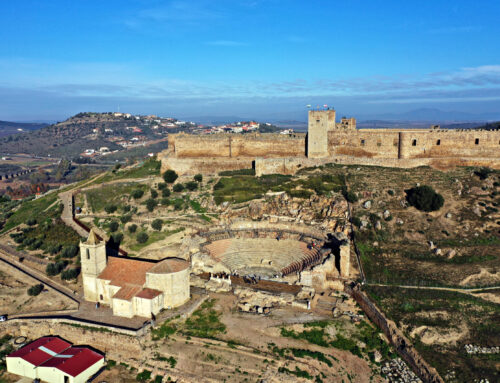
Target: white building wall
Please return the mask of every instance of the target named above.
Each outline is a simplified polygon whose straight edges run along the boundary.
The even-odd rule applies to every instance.
[[[70,379],[70,383],[86,383],[89,378],[102,368],[105,364],[105,359],[103,358],[90,367],[86,370],[79,374],[77,377]]]
[[[19,357],[6,357],[7,372],[23,376],[33,379],[37,378],[35,366],[30,363]]]
[[[63,372],[54,367],[46,367],[40,366],[36,368],[37,374],[39,379],[45,382],[56,383],[64,383],[64,376],[68,377],[70,383],[72,383],[74,378],[69,375]]]

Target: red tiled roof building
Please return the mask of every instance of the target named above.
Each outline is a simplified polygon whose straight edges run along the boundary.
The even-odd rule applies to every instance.
[[[85,382],[92,376],[98,372],[105,364],[105,359],[103,355],[87,347],[74,347],[69,343],[57,337],[47,336],[34,341],[24,346],[6,357],[7,368],[8,372],[33,379],[37,378],[46,382],[76,383]]]
[[[158,313],[163,309],[177,307],[189,300],[190,294],[189,279],[190,263],[182,259],[176,258],[168,258],[158,262],[127,258],[106,256],[105,242],[99,240],[92,229],[86,242],[80,242],[80,247],[84,295],[86,300],[111,306],[114,315],[127,317],[140,316],[150,318]]]

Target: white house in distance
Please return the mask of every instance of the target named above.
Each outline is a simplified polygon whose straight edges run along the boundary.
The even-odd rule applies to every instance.
[[[32,379],[39,379],[44,382],[57,383],[84,383],[101,369],[105,364],[105,357],[87,347],[74,347],[69,343],[60,338],[52,336],[47,336],[34,341],[6,356],[7,371],[11,373]]]

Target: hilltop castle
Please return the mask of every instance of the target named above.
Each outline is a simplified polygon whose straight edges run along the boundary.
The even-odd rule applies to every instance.
[[[214,174],[224,170],[233,170],[247,168],[254,168],[257,175],[277,173],[284,174],[293,174],[302,167],[319,165],[327,163],[358,164],[408,168],[427,165],[437,167],[462,166],[486,166],[500,168],[500,131],[444,129],[434,126],[429,129],[357,129],[355,118],[342,118],[340,122],[336,122],[336,110],[309,110],[308,134],[295,133],[290,135],[274,134],[220,134],[208,136],[189,135],[182,133],[169,135],[169,149],[159,154],[162,164],[162,171],[172,169],[181,175],[192,175],[197,173]]]

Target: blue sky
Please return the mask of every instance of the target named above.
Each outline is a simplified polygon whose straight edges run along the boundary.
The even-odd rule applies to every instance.
[[[264,119],[300,119],[305,117],[305,104],[328,104],[345,114],[368,118],[386,113],[397,113],[419,108],[434,108],[480,114],[500,112],[500,1],[464,1],[256,0],[180,0],[170,1],[140,0],[58,0],[30,1],[0,1],[0,120],[61,120],[81,111],[115,111],[172,116],[237,116]]]

